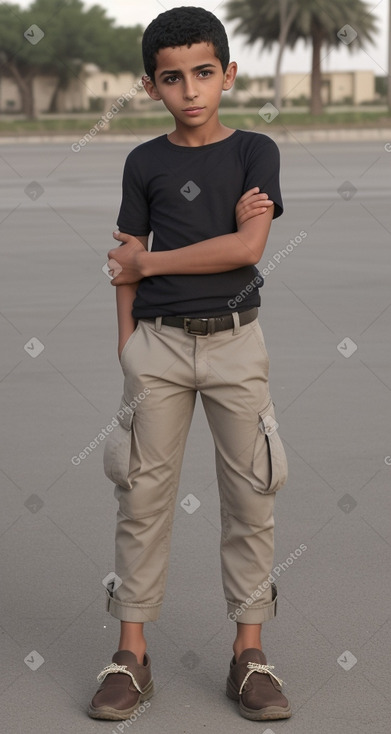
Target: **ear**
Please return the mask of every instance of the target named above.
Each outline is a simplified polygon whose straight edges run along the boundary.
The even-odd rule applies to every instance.
[[[151,78],[147,75],[143,75],[142,78],[143,85],[147,93],[153,100],[158,101],[162,99],[154,83]]]
[[[237,62],[230,62],[224,75],[223,90],[227,91],[233,87],[237,75],[238,67]]]

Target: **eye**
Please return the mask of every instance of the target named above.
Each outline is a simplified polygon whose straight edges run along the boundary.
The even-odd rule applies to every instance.
[[[169,76],[164,79],[164,83],[169,84],[173,84],[179,77],[176,75],[173,75]]]
[[[202,74],[206,74],[207,76],[205,77],[201,77],[204,78],[209,78],[207,77],[213,74],[213,72],[209,70],[202,70],[198,73],[201,75]]]

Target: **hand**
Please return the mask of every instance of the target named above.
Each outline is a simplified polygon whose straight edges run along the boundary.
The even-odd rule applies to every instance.
[[[108,252],[108,266],[110,274],[114,276],[110,283],[115,286],[135,283],[139,281],[144,277],[141,271],[142,257],[146,255],[145,249],[138,239],[130,235],[119,232],[113,232],[113,238],[124,244]]]
[[[125,337],[123,336],[120,337],[118,343],[118,358],[121,364],[121,358],[122,352],[127,341],[130,335],[126,335]]]
[[[259,187],[255,187],[244,194],[239,200],[235,209],[237,225],[238,230],[243,223],[252,218],[265,213],[274,203],[273,201],[269,199],[267,193],[261,193]]]
[[[131,316],[128,323],[124,326],[119,329],[118,350],[118,357],[121,362],[121,358],[122,352],[128,340],[135,330],[137,325],[137,321]]]
[[[107,266],[108,266],[109,274],[114,278],[122,272],[122,267],[117,261],[112,258],[111,257],[108,261]]]

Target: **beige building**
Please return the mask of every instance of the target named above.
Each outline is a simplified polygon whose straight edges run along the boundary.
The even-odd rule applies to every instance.
[[[359,105],[365,102],[372,102],[376,100],[375,85],[375,77],[373,71],[355,71],[347,72],[339,71],[337,72],[328,72],[322,74],[322,99],[324,104],[336,104],[345,102],[355,105]],[[282,97],[285,103],[289,102],[302,97],[309,99],[311,95],[311,75],[300,73],[287,73],[282,75]]]
[[[72,79],[67,89],[59,93],[57,106],[58,112],[89,111],[92,105],[96,108],[97,100],[101,102],[102,110],[108,109],[111,104],[121,97],[134,109],[142,108],[144,100],[148,98],[140,83],[140,78],[131,73],[120,73],[116,75],[101,71],[93,64],[87,64],[77,78]],[[57,82],[56,77],[46,76],[38,76],[34,79],[33,86],[36,113],[41,114],[48,111],[52,97],[55,91]],[[22,107],[20,95],[17,85],[11,77],[0,76],[0,112],[21,112]]]
[[[234,88],[231,93],[232,94],[232,98],[236,103],[243,104],[247,103],[251,98],[256,99],[268,99],[272,100],[274,96],[273,84],[270,83],[270,78],[262,78],[258,79],[251,79],[246,85],[246,89],[242,90]]]

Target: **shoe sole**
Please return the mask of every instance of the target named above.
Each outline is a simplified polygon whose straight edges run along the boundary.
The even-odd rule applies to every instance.
[[[226,693],[227,697],[239,703],[239,711],[242,716],[247,719],[256,721],[285,719],[291,717],[292,713],[290,705],[286,708],[277,706],[270,706],[259,709],[248,709],[243,703],[236,689],[229,678],[227,680]]]
[[[95,708],[90,704],[87,712],[89,717],[94,719],[111,720],[116,721],[125,720],[129,718],[135,710],[139,707],[141,703],[150,698],[154,692],[153,678],[144,691],[140,694],[136,703],[128,709],[124,710],[120,710],[107,706],[103,706],[99,708]]]

